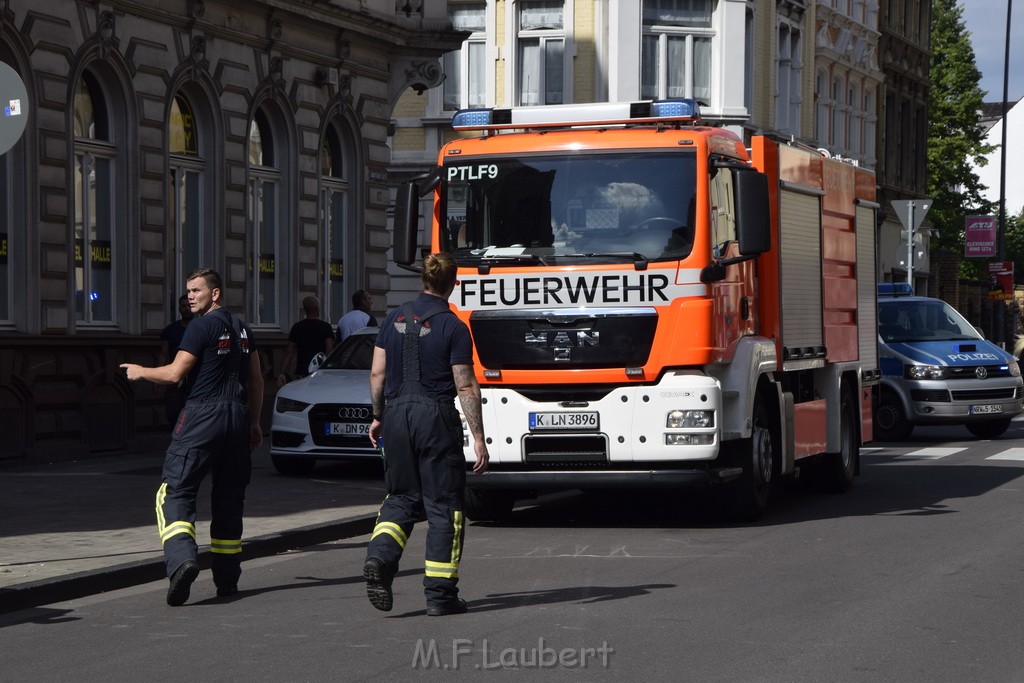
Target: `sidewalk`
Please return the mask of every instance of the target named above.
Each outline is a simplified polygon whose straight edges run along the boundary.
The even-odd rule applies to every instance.
[[[124,455],[28,468],[0,469],[0,614],[165,578],[161,547],[156,531],[154,500],[161,476],[163,452]],[[276,554],[286,550],[369,533],[384,494],[383,477],[378,463],[337,464],[320,462],[311,477],[284,477],[272,467],[266,442],[253,455],[253,474],[247,493],[243,539],[245,560]],[[209,478],[200,491],[197,524],[201,566],[209,567]]]

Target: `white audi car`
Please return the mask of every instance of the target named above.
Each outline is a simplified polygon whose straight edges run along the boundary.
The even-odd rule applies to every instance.
[[[271,430],[271,455],[274,466],[281,474],[298,475],[311,473],[317,460],[362,460],[379,457],[379,452],[371,445],[368,435],[372,412],[369,394],[369,374],[378,327],[367,327],[353,334],[341,344],[308,376],[288,383],[278,391],[275,401]]]

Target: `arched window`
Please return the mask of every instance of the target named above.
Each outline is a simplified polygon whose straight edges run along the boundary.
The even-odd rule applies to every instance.
[[[354,274],[359,272],[358,253],[351,214],[350,173],[351,164],[338,122],[332,122],[326,129],[321,145],[320,184],[322,204],[320,214],[322,218],[321,234],[325,250],[325,298],[323,309],[331,322],[335,323],[350,307],[351,294],[358,288]]]
[[[279,152],[271,117],[265,108],[256,109],[249,128],[249,209],[252,283],[251,290],[252,321],[258,325],[280,325],[282,321],[280,309],[285,282],[286,259],[284,254],[286,225],[284,208],[286,204],[281,182],[282,174],[278,166]]]
[[[206,162],[203,154],[205,137],[189,98],[179,91],[172,99],[167,125],[171,218],[171,228],[168,241],[173,250],[173,299],[186,292],[186,276],[196,268],[211,265],[213,256],[207,233],[213,233],[206,227],[206,207],[205,184]]]
[[[109,105],[99,81],[93,73],[86,69],[77,84],[73,99],[74,169],[74,272],[76,320],[84,324],[109,324],[114,322],[117,306],[115,286],[115,254],[121,246],[116,243],[117,212],[115,190],[117,177],[115,166],[118,150],[111,140]]]

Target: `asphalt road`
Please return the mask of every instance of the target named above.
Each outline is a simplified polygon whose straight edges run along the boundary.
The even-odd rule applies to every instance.
[[[385,615],[368,605],[360,572],[366,536],[245,563],[241,594],[231,599],[215,599],[208,573],[202,574],[186,607],[166,608],[164,581],[0,617],[0,680],[328,680],[490,678],[511,673],[577,680],[619,679],[764,681],[1014,681],[1024,679],[1020,624],[1024,608],[1024,526],[1019,522],[1024,502],[1024,423],[1016,422],[1012,433],[997,441],[975,441],[963,428],[919,429],[909,443],[872,445],[864,450],[862,475],[848,494],[835,496],[793,491],[779,498],[763,522],[746,526],[728,526],[669,496],[564,494],[520,507],[508,526],[470,525],[460,581],[470,614],[440,618],[425,617],[421,585],[422,527],[413,534],[395,588],[396,610]]]

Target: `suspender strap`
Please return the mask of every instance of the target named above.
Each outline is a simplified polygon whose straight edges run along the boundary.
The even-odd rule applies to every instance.
[[[427,310],[423,316],[416,320],[411,301],[403,305],[403,313],[405,320],[405,332],[403,338],[403,352],[402,356],[403,372],[403,386],[407,383],[414,383],[419,384],[420,378],[419,341],[423,324],[429,319],[438,314],[451,311],[447,304],[435,306]]]

